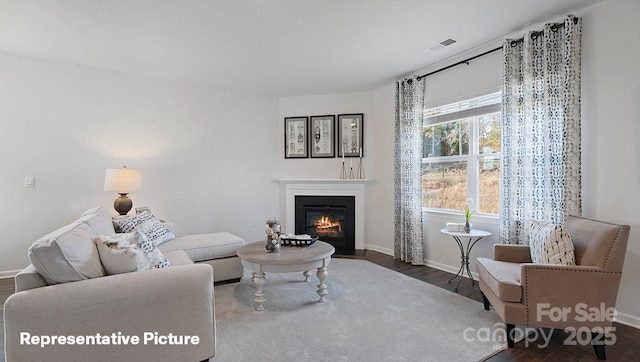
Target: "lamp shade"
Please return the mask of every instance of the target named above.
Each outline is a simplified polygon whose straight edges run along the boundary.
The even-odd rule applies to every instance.
[[[129,169],[125,167],[118,169],[106,169],[104,185],[104,191],[112,191],[124,194],[141,190],[141,172],[138,170]]]

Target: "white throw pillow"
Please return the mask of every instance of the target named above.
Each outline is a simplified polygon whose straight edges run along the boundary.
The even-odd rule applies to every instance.
[[[134,246],[135,242],[135,237],[134,233],[123,233],[107,236],[105,235],[92,238],[96,244],[99,253],[100,259],[107,275],[111,275],[132,272],[137,270],[148,269],[147,265],[150,265],[143,252]]]
[[[31,263],[48,284],[58,284],[105,276],[96,246],[92,239],[96,235],[92,228],[86,223],[81,221],[77,221],[48,234],[37,241],[28,249],[28,255]]]
[[[98,236],[93,239],[97,246],[103,266],[109,275],[131,272],[139,270],[147,270],[157,268],[171,267],[171,263],[165,257],[146,236],[137,231],[130,233],[122,233],[109,236]]]
[[[541,264],[576,265],[574,247],[570,233],[564,226],[550,223],[545,223],[532,220],[529,223],[529,229],[528,236],[532,262]]]

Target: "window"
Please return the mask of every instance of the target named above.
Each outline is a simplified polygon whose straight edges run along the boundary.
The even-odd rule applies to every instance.
[[[474,200],[472,208],[483,214],[497,214],[499,210],[499,191],[501,144],[501,91],[487,95],[425,110],[424,114],[422,174],[423,200],[423,207],[434,209],[463,210],[467,204],[467,199]]]

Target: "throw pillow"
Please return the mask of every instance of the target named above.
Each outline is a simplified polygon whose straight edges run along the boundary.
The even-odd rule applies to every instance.
[[[153,218],[154,218],[153,214],[147,211],[131,216],[120,218],[115,218],[113,221],[116,231],[119,232],[126,233],[134,231],[135,227],[140,224]]]
[[[153,242],[156,247],[162,244],[175,238],[175,235],[163,224],[155,217],[136,226],[134,230],[144,235]]]
[[[111,275],[131,272],[144,269],[150,269],[145,265],[149,264],[143,252],[134,246],[136,241],[134,233],[124,233],[107,236],[99,236],[92,238],[96,245],[99,253],[100,259],[107,275]]]
[[[126,233],[135,231],[139,231],[153,241],[156,246],[175,238],[175,235],[152,214],[146,210],[140,213],[130,217],[114,219],[113,223],[120,232]]]
[[[137,247],[145,254],[146,258],[152,266],[154,268],[164,268],[172,266],[170,262],[164,255],[156,246],[153,241],[143,234],[136,231]]]
[[[564,226],[531,220],[529,224],[529,231],[528,236],[531,255],[533,263],[546,264],[575,265],[575,256],[574,247],[570,233]]]
[[[28,249],[28,255],[32,265],[49,285],[101,277],[105,275],[96,246],[92,239],[96,234],[88,224],[82,221],[77,221],[48,234],[37,241]]]

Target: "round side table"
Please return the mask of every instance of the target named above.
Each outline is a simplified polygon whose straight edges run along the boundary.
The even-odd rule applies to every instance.
[[[475,281],[471,274],[469,266],[469,260],[470,252],[475,244],[484,237],[491,236],[491,233],[487,231],[478,229],[472,229],[469,233],[463,232],[451,232],[441,228],[441,233],[451,236],[457,243],[459,247],[461,255],[461,264],[460,268],[455,276],[449,280],[449,284],[458,277],[461,277],[455,289],[456,293],[466,270],[467,274],[473,285],[475,285]],[[467,242],[466,249],[461,238],[468,238]]]

